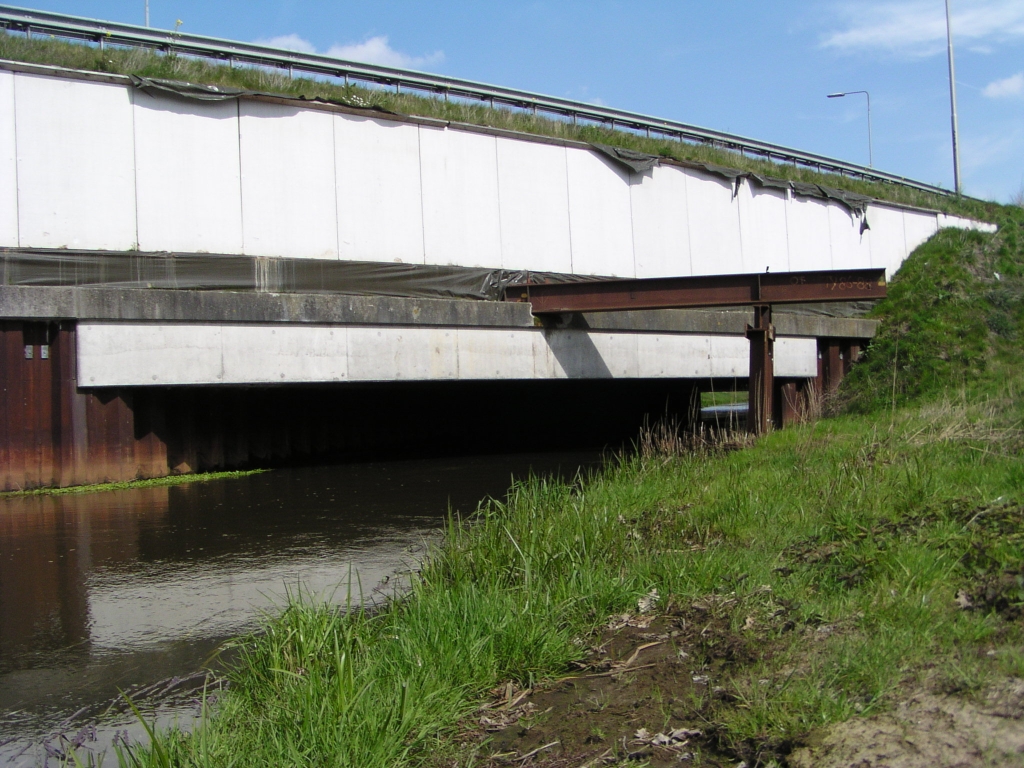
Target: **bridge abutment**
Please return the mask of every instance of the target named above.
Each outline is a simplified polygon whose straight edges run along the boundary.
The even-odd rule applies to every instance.
[[[645,421],[667,415],[686,423],[700,381],[685,379],[600,379],[348,382],[336,383],[235,386],[82,387],[77,379],[76,322],[3,321],[0,330],[4,364],[0,370],[4,403],[0,420],[0,489],[11,490],[116,482],[198,472],[261,467],[326,460],[362,460],[430,454],[619,448],[635,438]]]

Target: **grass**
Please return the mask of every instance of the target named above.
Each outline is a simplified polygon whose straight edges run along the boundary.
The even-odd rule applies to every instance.
[[[701,396],[700,407],[708,407],[738,403],[744,403],[748,401],[748,393],[745,389],[741,391],[709,392],[701,392]]]
[[[0,499],[5,498],[28,496],[81,494],[165,486],[238,478],[269,471],[264,469],[243,470],[169,476],[129,481],[62,487],[37,488],[28,490],[0,492]]]
[[[229,690],[196,733],[159,733],[152,746],[120,751],[122,765],[231,765],[376,766],[472,764],[474,747],[456,736],[488,690],[512,680],[522,688],[564,673],[608,616],[635,610],[638,599],[657,589],[662,612],[698,601],[718,616],[746,648],[746,660],[719,671],[726,696],[694,700],[692,708],[726,755],[781,754],[819,727],[887,708],[905,691],[924,686],[970,695],[998,675],[1021,675],[1024,603],[1024,372],[1007,356],[1020,350],[1021,212],[1007,210],[998,236],[943,232],[913,254],[878,311],[884,330],[844,392],[847,413],[774,434],[730,452],[652,439],[641,452],[573,485],[535,479],[514,486],[506,500],[486,502],[471,521],[451,519],[444,544],[430,556],[408,594],[375,610],[339,610],[308,598],[295,600],[260,633],[240,639]],[[705,663],[714,649],[693,648],[693,663]],[[987,274],[995,264],[1006,277],[998,281]]]
[[[999,401],[980,408],[959,398],[900,411],[882,428],[873,416],[850,415],[771,435],[743,451],[630,458],[588,480],[578,489],[537,479],[514,487],[507,501],[487,503],[469,526],[452,519],[445,545],[433,554],[408,595],[377,612],[336,610],[312,600],[297,601],[268,622],[264,632],[236,642],[242,657],[231,673],[231,689],[196,735],[170,731],[133,758],[146,765],[292,765],[387,766],[428,764],[446,749],[459,753],[447,740],[490,688],[509,679],[524,687],[561,672],[583,653],[579,641],[614,614],[635,609],[638,598],[656,589],[671,605],[719,595],[738,600],[731,619],[738,635],[754,616],[761,655],[722,682],[744,706],[709,705],[702,714],[717,723],[723,748],[737,752],[750,740],[777,743],[798,739],[810,729],[883,708],[896,688],[936,676],[951,690],[975,687],[989,676],[1020,665],[1014,651],[1024,638],[1013,615],[1024,599],[1015,581],[985,605],[991,585],[1024,568],[1024,507],[1018,378]],[[960,593],[979,603],[976,611],[957,607]]]
[[[871,315],[884,321],[863,362],[856,367],[846,383],[843,401],[850,410],[865,413],[939,394],[948,389],[968,387],[976,396],[1013,373],[1019,365],[1024,329],[1024,208],[1010,205],[999,208],[992,220],[1000,226],[997,235],[946,229],[921,246],[905,262],[889,286],[887,299],[879,303]]]
[[[712,163],[795,181],[813,182],[903,204],[929,208],[988,221],[998,206],[979,200],[924,192],[894,184],[865,181],[751,157],[709,145],[651,138],[628,131],[568,122],[504,108],[492,108],[481,103],[396,93],[388,90],[338,84],[321,79],[289,77],[281,71],[264,68],[226,66],[188,57],[110,46],[102,50],[95,46],[52,39],[27,38],[22,35],[0,31],[0,59],[5,59],[102,72],[160,78],[231,87],[313,99],[317,98],[357,107],[379,108],[398,114],[422,116],[586,142],[604,143],[687,162]]]

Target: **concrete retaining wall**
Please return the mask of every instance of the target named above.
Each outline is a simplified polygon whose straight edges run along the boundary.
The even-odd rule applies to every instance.
[[[841,204],[730,182],[695,170],[666,165],[633,175],[582,145],[503,135],[477,128],[379,119],[321,107],[306,108],[253,98],[209,103],[145,94],[113,76],[107,82],[0,69],[0,246],[194,252],[475,266],[631,277],[873,267],[894,271],[909,252],[942,226],[978,226],[971,222],[926,211],[873,203],[867,214],[869,230]]]
[[[293,384],[318,382],[642,378],[740,378],[748,376],[748,341],[740,336],[611,333],[574,330],[363,326],[78,323],[78,384],[84,387],[148,386],[223,384]],[[775,372],[778,377],[812,378],[817,375],[817,341],[812,338],[779,338],[776,343]]]

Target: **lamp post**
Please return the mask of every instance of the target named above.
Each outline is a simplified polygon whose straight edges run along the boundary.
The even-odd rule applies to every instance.
[[[869,150],[869,167],[873,167],[872,131],[871,124],[871,105],[869,92],[865,90],[855,90],[855,91],[831,93],[827,95],[827,98],[838,98],[853,94],[865,94],[867,101],[868,140]]]
[[[149,0],[145,0],[145,26],[148,28],[150,25]]]
[[[947,33],[947,46],[950,90],[951,110],[952,143],[954,166],[954,180],[955,192],[959,196],[961,192],[960,164],[958,142],[958,126],[956,100],[954,57],[950,18],[950,1],[946,0],[945,4]]]

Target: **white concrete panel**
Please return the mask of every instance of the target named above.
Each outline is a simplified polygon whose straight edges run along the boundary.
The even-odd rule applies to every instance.
[[[424,247],[426,264],[435,264],[498,268],[502,267],[500,217],[499,213],[496,147],[495,136],[452,130],[420,127],[420,136],[423,203]]]
[[[243,248],[239,154],[238,102],[204,102],[150,96],[140,91],[134,91],[139,246],[143,251],[156,250],[221,253],[241,253]]]
[[[741,377],[748,377],[749,363],[749,343],[745,338],[726,336],[710,336],[711,367],[710,376],[718,378]]]
[[[877,268],[886,268],[886,277],[891,279],[907,255],[903,211],[872,203],[868,208],[867,215],[870,230],[871,266]]]
[[[810,378],[817,376],[817,365],[818,359],[817,340],[813,338],[777,337],[774,346],[774,375],[781,377],[799,377]]]
[[[937,225],[939,229],[944,228],[954,228],[972,230],[990,233],[996,232],[998,228],[997,225],[942,213],[937,213]]]
[[[932,213],[904,210],[904,221],[906,245],[906,254],[908,255],[938,231],[937,215]]]
[[[656,166],[648,173],[636,176],[630,188],[633,240],[637,278],[643,278],[692,275],[687,208],[686,174],[680,169],[672,166]]]
[[[761,188],[745,179],[741,184],[737,195],[744,271],[750,273],[760,273],[768,270],[776,272],[789,271],[789,256],[787,222],[787,193],[782,190],[772,190]]]
[[[342,382],[347,379],[347,335],[346,328],[304,325],[227,325],[221,327],[223,371],[222,383]]]
[[[137,242],[131,98],[127,87],[76,80],[19,74],[14,76],[14,91],[17,144],[18,210],[21,247],[35,247],[128,250]]]
[[[535,379],[534,357],[535,353],[534,340],[541,334],[531,330],[493,330],[461,328],[457,330],[458,336],[458,377],[464,380],[491,379]]]
[[[597,346],[592,338],[593,334],[580,330],[551,330],[543,332],[545,340],[550,351],[552,368],[551,372],[552,378],[589,379],[614,377],[612,371],[606,363],[601,350]]]
[[[635,378],[639,376],[639,370],[637,344],[637,334],[617,333],[590,333],[589,337],[613,377],[618,378]]]
[[[649,334],[638,334],[637,339],[638,361],[638,377],[643,378],[702,378],[710,376],[710,336],[692,336]]]
[[[87,323],[79,324],[78,349],[79,381],[85,387],[338,382],[349,381],[526,379],[667,378],[746,377],[749,356],[748,342],[743,337],[588,332],[579,330],[366,327],[269,324],[263,325]],[[817,340],[783,337],[775,343],[775,371],[778,376],[812,377],[817,371]]]
[[[545,379],[564,378],[564,373],[560,373],[561,369],[552,349],[549,338],[551,331],[547,331],[537,328],[532,333],[534,377],[538,379]]]
[[[507,269],[525,269],[556,272],[572,272],[566,161],[566,151],[564,147],[497,137],[497,159],[500,213],[502,265]]]
[[[453,329],[426,328],[358,327],[348,327],[348,371],[350,380],[375,381],[398,380],[431,380],[456,379],[458,375],[457,331]]]
[[[85,387],[208,384],[223,382],[221,329],[218,325],[81,323],[77,324],[77,368],[79,385]]]
[[[566,152],[568,176],[569,210],[572,245],[572,267],[575,274],[635,277],[631,212],[629,174],[589,150],[568,148]]]
[[[790,271],[830,270],[832,265],[829,218],[829,209],[826,201],[792,195],[788,203],[787,215]]]
[[[415,125],[337,114],[335,118],[335,160],[336,164],[338,241],[341,259],[424,264],[419,128]]]
[[[871,264],[870,243],[866,233],[861,233],[862,219],[844,206],[831,202],[828,207],[832,256],[832,270],[869,268]]]
[[[7,71],[0,71],[0,247],[17,247],[18,243],[17,164],[16,158],[14,78],[14,73]]]
[[[688,216],[691,263],[694,275],[725,274],[743,273],[742,252],[739,225],[738,207],[732,193],[732,185],[729,181],[687,170],[686,175]]]
[[[298,258],[338,258],[335,186],[333,117],[331,113],[263,102],[244,100],[239,102],[239,128],[242,204],[243,246],[245,254]]]

